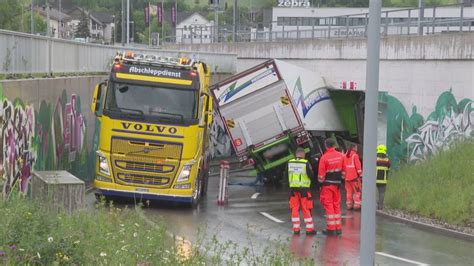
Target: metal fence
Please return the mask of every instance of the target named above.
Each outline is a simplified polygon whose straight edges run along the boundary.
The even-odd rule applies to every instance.
[[[158,49],[146,49],[134,47],[109,46],[83,43],[22,33],[0,30],[0,74],[28,74],[43,73],[47,74],[60,73],[109,72],[113,57],[114,57],[117,51],[130,50],[136,52],[158,54],[162,56],[171,56],[173,57],[184,56],[205,61],[211,66],[213,71],[219,73],[234,73],[236,69],[237,54],[226,54],[203,52],[178,51]]]
[[[368,13],[360,13],[333,17],[303,18],[293,21],[273,21],[264,30],[251,29],[244,31],[236,32],[236,42],[257,42],[290,41],[308,39],[351,38],[365,38],[368,24]],[[382,11],[381,26],[381,36],[394,35],[421,35],[440,34],[452,32],[474,32],[474,7],[468,7],[464,4],[449,5],[420,8],[391,9]],[[212,27],[204,27],[205,36],[199,34],[203,29],[195,29],[192,33],[187,29],[177,29],[176,36],[165,37],[165,43],[202,44],[220,42],[233,42],[233,32],[221,29],[217,31]],[[219,32],[217,37],[214,32]]]

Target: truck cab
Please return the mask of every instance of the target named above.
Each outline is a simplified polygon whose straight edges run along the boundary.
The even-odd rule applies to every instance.
[[[94,185],[96,196],[134,198],[140,200],[159,200],[181,202],[196,206],[201,196],[207,192],[209,129],[212,122],[212,99],[209,94],[210,68],[204,63],[182,58],[170,58],[126,52],[117,54],[114,60],[109,79],[96,86],[91,107],[100,122],[99,142],[97,152]]]

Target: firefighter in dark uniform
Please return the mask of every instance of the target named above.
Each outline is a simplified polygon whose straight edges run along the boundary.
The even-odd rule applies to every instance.
[[[377,148],[377,161],[376,165],[377,175],[376,184],[378,191],[377,209],[382,210],[384,206],[384,196],[386,188],[390,166],[390,161],[387,155],[387,149],[385,145],[379,145]]]

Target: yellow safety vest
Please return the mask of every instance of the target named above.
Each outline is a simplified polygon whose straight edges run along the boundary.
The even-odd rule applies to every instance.
[[[290,188],[309,188],[311,184],[311,182],[310,178],[307,174],[306,167],[308,161],[304,159],[293,159],[289,161],[288,166],[288,172],[289,184]]]
[[[378,165],[376,166],[377,174],[376,184],[387,184],[387,181],[389,168],[388,166],[384,166]],[[377,161],[384,161],[388,162],[389,160],[390,159],[386,158],[377,157]]]

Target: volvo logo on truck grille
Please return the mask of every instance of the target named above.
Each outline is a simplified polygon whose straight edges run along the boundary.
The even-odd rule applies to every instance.
[[[158,125],[145,124],[128,122],[122,122],[122,127],[127,130],[132,129],[139,131],[151,132],[162,133],[176,134],[177,132],[177,128]]]

